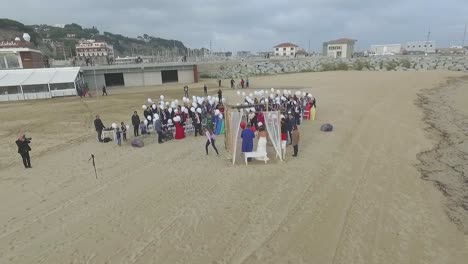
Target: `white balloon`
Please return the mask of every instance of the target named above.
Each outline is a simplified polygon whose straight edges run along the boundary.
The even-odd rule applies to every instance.
[[[302,92],[302,96],[305,97],[307,93],[306,92]]]
[[[289,90],[287,91],[290,96],[292,94],[291,90]]]
[[[186,108],[187,107],[182,106],[181,109],[182,112],[185,112]]]
[[[172,113],[173,109],[171,108],[169,108],[168,111],[170,113]]]
[[[251,93],[250,92],[249,97],[253,97],[253,94]]]
[[[154,114],[154,116],[153,114],[154,120],[159,120],[159,115],[158,114]]]
[[[222,98],[222,102],[225,103],[226,99],[224,98]]]
[[[148,121],[146,120],[144,120],[144,124],[147,125],[148,125]]]
[[[220,114],[220,110],[218,109],[215,110],[215,115],[219,115]]]
[[[242,96],[244,96],[245,98],[246,93],[244,92],[242,92]]]
[[[214,99],[215,102],[219,102],[219,98],[217,97],[215,98]]]
[[[131,127],[128,125],[125,126],[127,130]]]
[[[169,102],[166,102],[165,105],[168,106],[169,106]]]
[[[150,122],[152,119],[152,117],[151,116],[147,116],[147,118]]]
[[[185,96],[181,99],[185,102],[187,98]]]
[[[308,97],[311,98],[312,98],[312,94],[308,94]]]
[[[265,102],[268,103],[269,101],[268,97],[267,99],[266,97]]]
[[[274,93],[275,89],[273,88],[271,88],[271,92]]]
[[[24,33],[23,35],[23,39],[27,42],[30,42],[31,38],[29,34],[28,33]]]
[[[191,112],[195,112],[195,107],[191,107],[190,111],[191,109]]]
[[[112,123],[111,126],[111,127],[115,129],[116,127],[117,129],[117,124],[116,123]]]
[[[170,126],[173,122],[172,119],[168,119],[168,121],[167,121]]]
[[[193,107],[197,107],[197,103],[193,102],[192,105]]]
[[[175,103],[177,105],[179,105],[179,102],[176,98]]]
[[[180,122],[181,119],[180,116],[177,116],[173,118],[174,122]]]
[[[142,107],[145,111],[147,108],[147,106],[146,105],[142,105]]]
[[[164,98],[164,95],[161,95],[160,98],[162,100],[164,100],[165,96]]]
[[[270,98],[273,99],[274,99],[274,95],[272,94],[270,94]]]
[[[212,98],[212,96],[209,96],[207,98],[209,102]]]
[[[250,109],[251,112],[255,112],[255,108],[253,107],[251,108]]]
[[[208,102],[210,103],[208,104],[213,105],[214,103],[214,101],[212,100]]]
[[[177,113],[175,114],[179,113],[179,111],[176,107],[176,109],[174,109],[174,113]]]
[[[147,99],[148,103],[152,103],[153,102],[151,98],[149,98]]]
[[[165,105],[163,104],[162,104],[158,106],[161,108],[159,109],[164,110],[165,109]]]
[[[241,92],[239,91],[237,91],[237,95],[240,96],[241,94]]]
[[[219,117],[219,119],[223,119],[223,114],[220,114]]]
[[[202,113],[202,109],[201,108],[197,108],[196,110],[200,115]]]
[[[156,109],[156,105],[154,104],[152,104],[152,109],[156,110],[154,109]]]
[[[235,104],[238,106],[240,106],[240,103]]]
[[[189,112],[188,109],[185,109],[184,112],[186,114],[190,113]]]

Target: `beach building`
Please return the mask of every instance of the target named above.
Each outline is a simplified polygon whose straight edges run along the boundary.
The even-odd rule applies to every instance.
[[[323,55],[326,56],[336,58],[351,58],[354,52],[356,40],[351,39],[347,38],[343,38],[339,39],[326,42],[323,43]]]
[[[297,50],[299,46],[292,43],[282,43],[275,46],[273,51],[275,56],[276,56],[295,57]]]
[[[82,84],[81,80],[80,69],[79,67],[69,67],[65,68],[52,68],[32,69],[0,70],[0,101],[11,101],[37,99],[41,99],[64,96],[72,96],[77,95],[77,87]]]
[[[83,78],[88,87],[96,88],[100,89],[104,85],[108,87],[114,86],[127,87],[161,85],[167,83],[191,83],[198,82],[198,70],[197,65],[192,64],[168,63],[166,64],[131,64],[109,65],[82,67]]]
[[[403,49],[403,45],[401,44],[379,44],[377,45],[371,45],[370,50],[370,55],[380,56],[383,55],[396,55],[401,54]]]
[[[94,64],[107,64],[109,59],[114,59],[114,51],[113,46],[103,41],[89,40],[81,40],[75,47],[78,60],[83,61],[90,57]]]
[[[436,51],[436,45],[435,41],[410,41],[412,42],[407,42],[404,48],[406,52],[411,54],[418,53],[435,53]]]

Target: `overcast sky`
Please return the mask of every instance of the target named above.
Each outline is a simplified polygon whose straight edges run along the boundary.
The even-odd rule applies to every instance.
[[[359,50],[367,49],[371,44],[381,44],[402,43],[415,40],[425,40],[430,29],[431,39],[437,41],[437,46],[462,45],[464,26],[468,21],[468,0],[395,0],[391,1],[371,0],[239,0],[232,1],[218,0],[81,0],[77,1],[59,0],[0,0],[0,16],[17,20],[25,24],[66,24],[74,22],[86,27],[95,26],[101,31],[107,31],[134,37],[145,33],[158,37],[181,40],[188,48],[208,47],[211,39],[213,51],[228,50],[237,51],[241,50],[262,51],[271,50],[274,45],[284,42],[292,42],[308,50],[310,40],[311,50],[320,51],[322,42],[343,37],[358,39],[357,46]]]

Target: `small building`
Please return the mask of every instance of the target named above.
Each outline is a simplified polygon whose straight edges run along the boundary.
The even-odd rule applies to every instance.
[[[296,45],[292,43],[282,43],[280,44],[275,46],[274,48],[274,52],[275,56],[282,56],[291,57],[295,57],[297,50],[299,46]]]
[[[44,68],[47,66],[45,62],[45,58],[41,51],[29,48],[0,48],[0,69],[23,69],[40,68]]]
[[[371,45],[369,55],[373,56],[392,55],[398,55],[402,53],[402,48],[403,48],[402,44],[383,44],[379,45]]]
[[[104,85],[108,87],[112,86],[131,87],[146,86],[161,85],[167,83],[191,83],[198,82],[198,70],[197,65],[193,64],[168,63],[166,64],[132,64],[106,65],[90,67],[82,67],[84,81],[91,87],[100,89]]]
[[[83,40],[75,46],[77,56],[78,60],[84,61],[88,58],[92,60],[93,64],[108,64],[108,61],[114,59],[114,51],[113,46],[103,41],[89,40]]]
[[[32,69],[4,70],[0,70],[0,101],[13,101],[20,100],[41,99],[64,96],[72,96],[77,95],[77,88],[83,84],[81,80],[80,69],[79,67],[69,67],[67,68],[54,68]]]
[[[251,52],[249,51],[238,51],[237,54],[238,57],[247,57],[251,55]]]
[[[67,38],[76,38],[76,34],[71,33],[67,33]]]
[[[433,53],[437,52],[436,51],[436,45],[435,41],[410,41],[412,42],[407,42],[404,48],[405,51],[410,54]]]
[[[323,43],[323,55],[326,56],[336,58],[351,58],[354,52],[355,44],[358,41],[352,39],[346,38],[342,38],[340,39],[334,40],[326,42]]]

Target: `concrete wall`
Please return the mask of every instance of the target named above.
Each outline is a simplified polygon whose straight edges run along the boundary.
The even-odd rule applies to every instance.
[[[193,83],[194,81],[194,71],[192,70],[178,70],[178,79],[179,83]]]
[[[149,71],[151,72],[146,72],[144,73],[144,77],[145,85],[162,85],[162,77],[161,72],[157,71]]]
[[[144,80],[144,74],[141,72],[130,73],[126,73],[124,72],[123,74],[125,87],[126,86],[143,86],[145,85]],[[147,74],[146,72],[145,75]]]
[[[84,76],[84,82],[88,84],[89,89],[94,93],[95,87],[94,75],[92,74],[87,74],[82,76]],[[105,85],[105,79],[103,74],[96,74],[96,80],[98,91],[101,92],[102,86]]]

